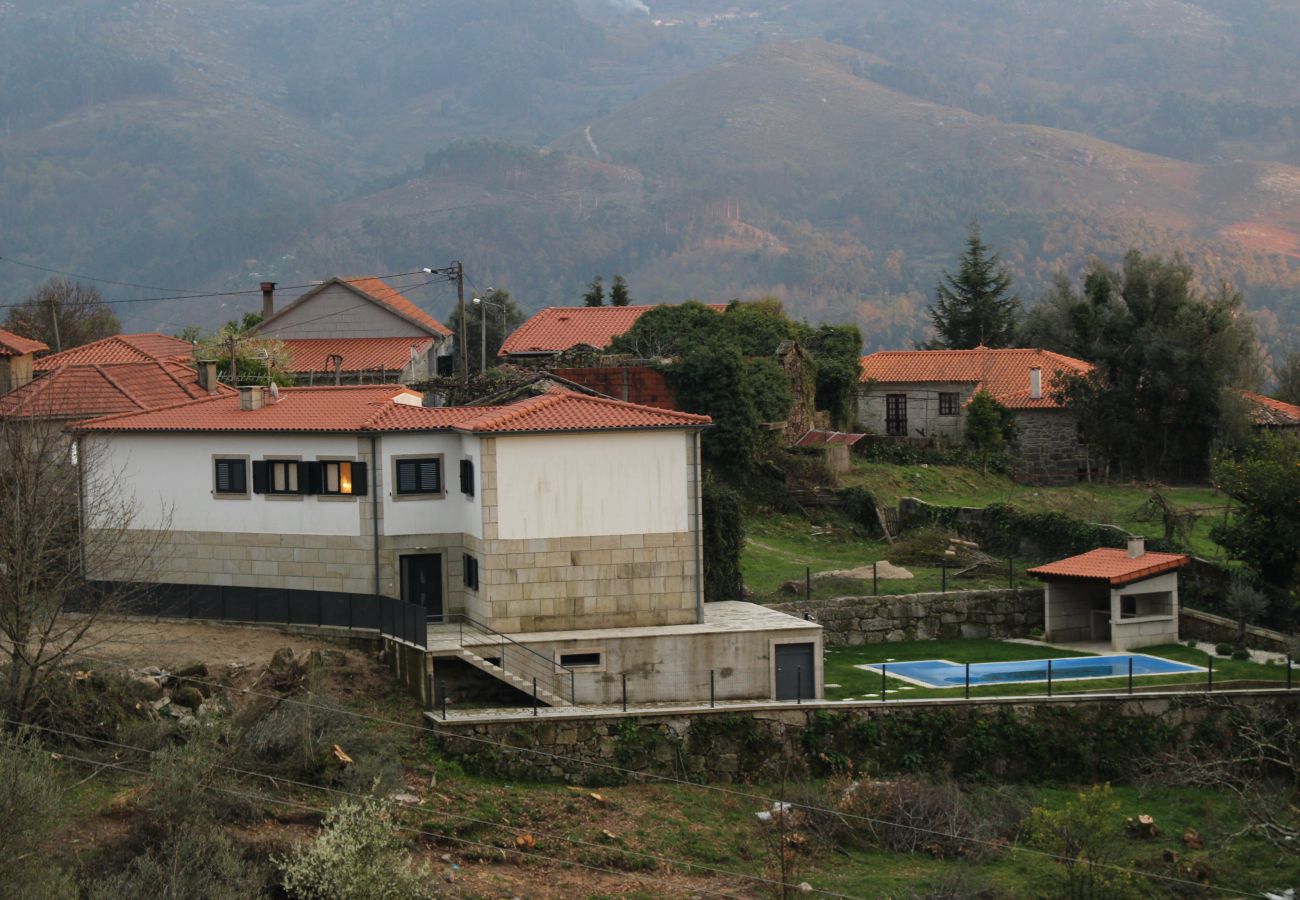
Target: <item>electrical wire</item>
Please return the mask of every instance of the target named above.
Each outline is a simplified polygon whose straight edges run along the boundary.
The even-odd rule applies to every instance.
[[[673,883],[659,877],[630,873],[582,862],[555,857],[514,848],[502,847],[467,838],[442,834],[413,826],[402,825],[394,823],[392,827],[397,830],[493,851],[515,854],[523,858],[539,859],[565,866],[574,867],[610,874],[626,880],[645,880],[676,887]],[[199,785],[202,790],[217,792],[252,801],[287,806],[324,815],[330,812],[329,807],[322,807],[270,795],[238,790],[217,785]],[[146,770],[117,763],[90,759],[58,751],[58,761],[69,761],[100,769],[107,768],[147,777],[153,774]],[[737,900],[744,900],[736,895],[709,889],[693,888],[692,890]],[[42,747],[23,747],[30,753],[46,753],[51,752]]]
[[[247,688],[239,690],[243,693],[299,705],[305,708],[338,712],[364,720],[475,743],[485,744],[507,752],[535,755],[546,759],[576,763],[581,766],[612,772],[635,779],[676,785],[750,800],[773,807],[783,802],[792,808],[821,813],[875,825],[907,829],[915,832],[976,845],[982,845],[994,850],[1019,852],[1058,862],[1072,862],[1068,857],[1019,845],[964,836],[912,824],[892,822],[869,816],[770,797],[719,785],[692,782],[670,776],[635,771],[607,763],[558,754],[532,747],[518,747],[485,737],[456,732],[441,728],[427,718],[422,725],[367,714],[352,710],[341,710],[293,698]],[[1094,867],[1205,889],[1204,884],[1186,879],[1114,865],[1097,863]],[[130,669],[124,662],[79,654],[79,658],[102,663],[122,669]],[[1257,897],[1259,892],[1217,887],[1221,893],[1244,897]],[[226,690],[231,688],[218,682],[187,676],[187,680]]]

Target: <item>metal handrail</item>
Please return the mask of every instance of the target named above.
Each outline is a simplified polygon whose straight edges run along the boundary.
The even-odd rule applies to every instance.
[[[464,630],[466,625],[483,637],[491,637],[494,643],[499,642],[501,649],[499,667],[506,673],[506,645],[523,652],[522,658],[516,653],[511,659],[517,660],[521,658],[527,663],[541,670],[516,663],[516,667],[531,676],[536,675],[540,679],[553,681],[551,693],[562,698],[567,692],[569,702],[576,705],[576,671],[522,644],[463,613],[444,613],[438,620],[443,623],[457,623],[461,626],[457,641],[461,647],[466,647]],[[487,645],[473,644],[468,646],[482,647]],[[567,681],[567,686],[559,680],[563,678]]]

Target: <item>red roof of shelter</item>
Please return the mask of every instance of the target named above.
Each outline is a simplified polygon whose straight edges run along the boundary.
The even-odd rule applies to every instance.
[[[64,365],[21,387],[0,397],[0,416],[31,416],[39,418],[80,419],[110,414],[148,410],[207,397],[209,393],[198,384],[196,370],[173,359],[100,365]],[[222,385],[218,388],[222,395],[233,396],[234,388]]]
[[[1091,363],[1041,349],[993,349],[982,347],[964,350],[880,351],[861,358],[860,380],[887,383],[973,383],[990,392],[999,403],[1008,408],[1055,408],[1060,405],[1050,397],[1058,378],[1068,374],[1086,374],[1094,368]],[[1030,398],[1030,371],[1034,367],[1042,370],[1042,398]]]
[[[342,359],[340,371],[350,373],[376,370],[401,371],[410,363],[412,347],[421,355],[426,354],[433,342],[432,338],[395,337],[391,338],[341,338],[283,339],[282,343],[289,354],[291,372],[333,372],[328,360],[331,355],[339,355]]]
[[[21,356],[50,349],[42,342],[26,338],[17,334],[0,329],[0,357],[13,356]]]
[[[500,356],[548,353],[558,353],[580,346],[588,346],[598,350],[607,348],[614,338],[627,332],[641,316],[655,307],[650,305],[617,307],[612,306],[592,307],[548,307],[536,313],[509,336],[498,351]],[[726,311],[726,304],[708,304],[709,308],[719,312]]]
[[[1146,552],[1136,557],[1130,557],[1126,549],[1106,548],[1097,548],[1086,553],[1027,570],[1028,574],[1044,580],[1062,579],[1106,582],[1112,586],[1120,586],[1180,568],[1191,561],[1188,555],[1156,552]]]
[[[36,360],[33,367],[38,371],[49,371],[67,365],[88,365],[152,361],[190,355],[193,347],[189,342],[157,333],[115,335],[58,353],[48,355]]]
[[[1270,427],[1300,427],[1300,406],[1288,403],[1252,392],[1242,391],[1242,395],[1249,404],[1251,421],[1256,425]]]
[[[503,433],[697,427],[709,424],[708,417],[645,407],[563,391],[529,398],[512,405],[489,407],[425,407],[418,405],[418,395],[398,385],[291,388],[281,390],[279,402],[269,402],[259,410],[241,410],[238,397],[226,396],[204,399],[150,411],[109,416],[80,424],[79,430],[106,432],[381,432],[454,430],[475,433]]]
[[[817,447],[840,444],[853,446],[867,435],[863,434],[818,430],[810,430],[803,435],[795,442],[795,446],[802,447]]]

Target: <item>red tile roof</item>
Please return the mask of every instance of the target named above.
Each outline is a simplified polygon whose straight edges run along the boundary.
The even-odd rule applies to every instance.
[[[620,307],[548,307],[535,314],[510,335],[503,344],[498,355],[503,356],[562,352],[580,346],[588,346],[598,350],[607,348],[614,338],[627,332],[643,314],[656,307],[645,305]],[[708,304],[709,308],[722,313],[727,308],[725,304]]]
[[[1094,369],[1090,363],[1045,350],[977,348],[970,350],[883,351],[864,356],[861,361],[860,380],[884,383],[972,383],[988,391],[1004,406],[1011,408],[1055,408],[1060,405],[1050,397],[1058,378],[1068,374],[1086,374]],[[1033,367],[1042,370],[1042,398],[1030,398],[1030,371]]]
[[[172,359],[100,365],[65,365],[11,392],[0,397],[0,416],[32,416],[40,418],[81,419],[110,414],[149,410],[207,397],[209,392],[199,386],[195,370]],[[225,396],[234,396],[234,389],[221,384],[218,391]]]
[[[1300,427],[1300,406],[1281,401],[1252,392],[1241,391],[1250,408],[1249,412],[1252,422],[1256,425],[1266,427]]]
[[[357,277],[342,279],[353,287],[400,314],[421,324],[442,336],[450,336],[453,332],[444,325],[422,310],[395,289],[377,277]]]
[[[420,355],[426,354],[434,342],[432,338],[395,337],[391,338],[349,338],[283,339],[282,342],[289,354],[290,370],[301,373],[334,371],[328,361],[331,354],[342,357],[341,372],[350,373],[379,370],[400,372],[410,363],[412,347]]]
[[[1063,579],[1105,582],[1112,586],[1120,586],[1180,568],[1191,561],[1188,555],[1156,552],[1147,552],[1137,557],[1130,557],[1126,549],[1098,548],[1079,555],[1027,570],[1029,574],[1043,580]]]
[[[33,367],[38,371],[50,371],[63,365],[86,365],[149,361],[190,355],[193,347],[189,342],[157,333],[142,333],[117,335],[37,359]]]
[[[225,396],[179,404],[161,409],[106,417],[82,423],[77,430],[105,432],[345,432],[458,431],[487,434],[624,429],[701,427],[710,423],[708,417],[662,410],[561,391],[498,407],[425,407],[418,405],[418,395],[398,385],[284,388],[278,402],[269,402],[259,410],[240,410],[237,397]]]
[[[21,356],[50,349],[47,345],[39,341],[29,339],[8,331],[0,330],[0,357],[13,356]]]

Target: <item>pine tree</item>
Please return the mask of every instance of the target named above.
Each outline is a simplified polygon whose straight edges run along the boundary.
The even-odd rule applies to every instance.
[[[600,307],[605,305],[605,296],[602,277],[598,275],[592,281],[589,285],[587,291],[583,296],[583,301],[587,307]]]
[[[625,307],[629,305],[631,300],[630,295],[625,279],[620,275],[615,275],[612,283],[609,297],[611,305],[617,307]]]
[[[1012,278],[995,254],[981,240],[978,222],[972,222],[967,236],[965,252],[961,255],[959,270],[955,276],[945,271],[936,288],[935,304],[931,308],[931,314],[938,336],[937,345],[943,349],[968,349],[982,345],[995,348],[1013,346],[1020,309],[1019,297],[1011,292]]]

